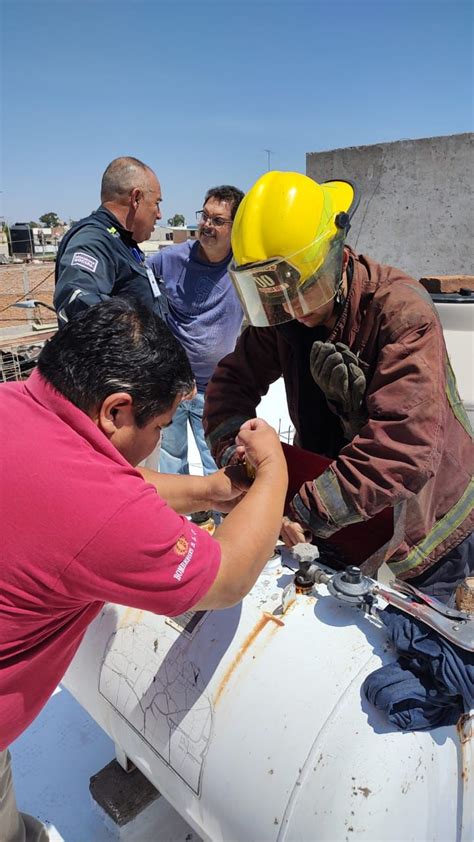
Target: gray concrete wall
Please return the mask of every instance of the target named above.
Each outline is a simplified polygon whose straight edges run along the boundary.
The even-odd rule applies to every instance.
[[[474,274],[474,236],[473,133],[455,135],[339,149],[316,153],[308,153],[306,157],[306,174],[319,182],[336,178],[347,178],[356,182],[361,192],[361,202],[353,220],[347,242],[357,251],[369,255],[378,261],[399,267],[415,277],[440,274]]]

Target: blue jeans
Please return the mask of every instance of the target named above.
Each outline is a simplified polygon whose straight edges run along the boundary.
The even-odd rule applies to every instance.
[[[163,430],[161,440],[160,471],[164,473],[183,474],[189,474],[187,426],[187,422],[189,421],[200,456],[204,475],[212,474],[217,468],[205,440],[202,422],[204,403],[204,393],[198,392],[193,400],[185,400],[180,403],[176,411],[171,425]]]

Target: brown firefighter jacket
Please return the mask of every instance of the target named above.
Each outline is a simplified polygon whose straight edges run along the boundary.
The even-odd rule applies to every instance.
[[[311,329],[296,322],[265,328],[248,327],[242,334],[234,351],[220,362],[207,388],[204,415],[205,432],[218,465],[226,463],[233,451],[234,436],[244,420],[256,416],[256,407],[272,382],[283,375],[290,415],[296,431],[296,442],[306,449],[335,459],[318,479],[305,484],[301,493],[319,527],[314,533],[325,538],[351,523],[369,519],[386,507],[394,507],[394,520],[403,525],[400,540],[388,559],[392,572],[401,579],[418,576],[471,533],[474,523],[473,451],[470,424],[458,394],[446,351],[442,328],[430,297],[418,282],[393,267],[381,265],[350,250],[353,277],[343,312],[331,334],[320,327]],[[365,404],[367,419],[351,442],[344,441],[341,426],[309,374],[309,352],[315,339],[344,342],[367,366]]]

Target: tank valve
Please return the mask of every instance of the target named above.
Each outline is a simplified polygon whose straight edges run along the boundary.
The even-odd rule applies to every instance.
[[[320,570],[315,563],[319,556],[319,551],[317,547],[309,543],[298,543],[292,549],[291,554],[293,558],[299,565],[294,577],[294,583],[297,593],[308,593],[313,589],[316,579],[316,572]]]
[[[313,588],[315,583],[310,571],[311,562],[305,561],[300,563],[299,568],[294,577],[294,581],[297,592],[302,593],[309,593]]]

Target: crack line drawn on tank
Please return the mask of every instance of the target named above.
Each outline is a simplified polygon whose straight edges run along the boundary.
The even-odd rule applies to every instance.
[[[214,712],[211,699],[206,695],[199,667],[179,652],[172,661],[158,659],[153,642],[157,631],[141,623],[119,628],[107,641],[99,673],[98,692],[116,712],[165,764],[171,769],[199,796],[205,760],[213,728]]]

